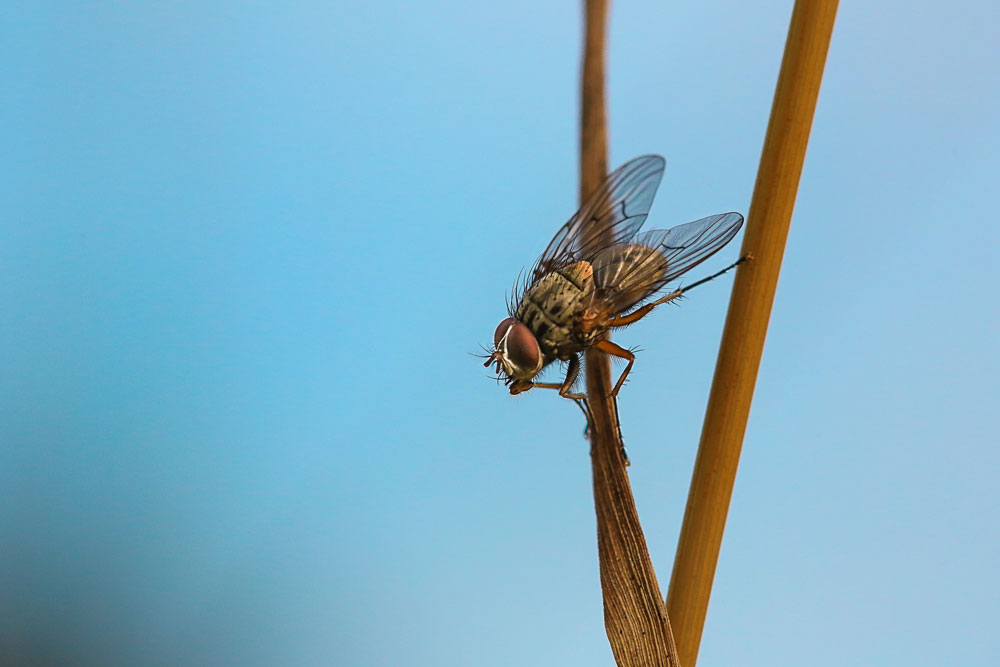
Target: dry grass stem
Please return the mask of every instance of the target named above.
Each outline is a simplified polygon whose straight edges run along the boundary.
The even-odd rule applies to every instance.
[[[593,479],[597,526],[601,585],[603,594],[606,630],[616,662],[621,667],[676,667],[676,652],[664,601],[658,585],[638,518],[627,475],[622,443],[618,439],[616,406],[609,396],[611,389],[610,361],[601,351],[591,349],[586,359],[588,393],[594,421],[591,432]],[[581,179],[580,198],[581,205],[607,175],[607,145],[604,54],[608,0],[586,0],[586,32],[583,63],[581,113]]]
[[[695,665],[740,454],[776,287],[836,12],[838,0],[799,0],[795,3],[745,233],[741,255],[751,254],[754,260],[740,266],[736,274],[694,471],[669,591],[668,608],[674,622],[681,662],[687,667]]]

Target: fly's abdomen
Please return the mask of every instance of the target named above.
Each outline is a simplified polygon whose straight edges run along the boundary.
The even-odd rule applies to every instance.
[[[592,266],[587,262],[578,262],[546,275],[526,292],[517,309],[516,317],[530,329],[537,339],[544,354],[558,358],[581,351],[589,344],[576,331],[584,310],[589,302],[594,290]]]

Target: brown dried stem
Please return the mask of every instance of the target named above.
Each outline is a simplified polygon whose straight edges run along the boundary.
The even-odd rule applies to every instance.
[[[617,410],[613,399],[608,398],[611,391],[610,362],[606,355],[596,350],[589,350],[586,361],[588,396],[593,415],[591,427],[593,482],[597,522],[600,574],[604,605],[606,630],[616,662],[621,667],[651,667],[676,666],[674,643],[664,601],[658,585],[641,528],[627,475],[622,443],[618,439]],[[606,175],[607,153],[604,58],[608,0],[586,0],[586,32],[583,63],[581,112],[581,176],[580,199],[582,204]]]
[[[751,254],[754,261],[742,265],[736,274],[682,528],[669,591],[668,608],[675,625],[681,662],[687,667],[695,665],[743,440],[806,149],[837,8],[837,0],[796,0],[790,26],[743,242],[742,255]]]

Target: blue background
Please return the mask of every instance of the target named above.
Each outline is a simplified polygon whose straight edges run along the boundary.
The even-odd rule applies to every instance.
[[[4,664],[431,665],[609,665],[599,589],[588,449],[577,409],[548,391],[509,398],[472,356],[504,315],[504,292],[576,207],[580,3],[350,2],[14,2],[0,10],[0,622]],[[1000,660],[999,439],[995,420],[1000,382],[996,199],[1000,159],[998,11],[994,2],[895,2],[841,6],[791,231],[700,656],[700,665],[996,665]],[[611,166],[646,151],[665,154],[669,165],[648,225],[662,228],[720,211],[748,209],[791,7],[783,3],[616,3],[612,10],[609,63]],[[662,587],[666,588],[731,283],[729,277],[698,289],[680,308],[664,308],[617,338],[643,349],[620,402],[636,499]],[[738,240],[694,273],[718,269],[738,256]]]

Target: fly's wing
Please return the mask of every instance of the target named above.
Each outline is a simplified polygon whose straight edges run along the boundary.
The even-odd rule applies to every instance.
[[[743,217],[738,212],[711,216],[666,230],[654,230],[642,233],[629,242],[603,249],[591,260],[595,284],[594,305],[607,315],[614,315],[628,310],[709,257],[726,245],[742,227]]]
[[[533,284],[547,273],[580,260],[589,258],[605,247],[626,242],[636,235],[647,217],[665,168],[665,160],[659,155],[644,155],[627,162],[607,177],[581,208],[556,234],[535,264],[529,277],[529,284]]]

